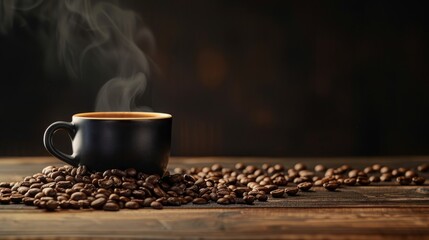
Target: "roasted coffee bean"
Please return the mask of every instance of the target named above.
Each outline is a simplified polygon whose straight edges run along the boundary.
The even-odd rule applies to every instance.
[[[117,203],[113,202],[108,202],[104,204],[103,209],[103,210],[108,211],[118,211],[120,210],[120,206]]]
[[[294,169],[297,171],[306,170],[307,168],[305,164],[301,163],[297,163],[294,165]]]
[[[336,190],[339,186],[338,182],[336,181],[330,181],[325,183],[324,182],[323,187],[329,191],[336,191]]]
[[[268,200],[268,196],[264,193],[260,193],[262,194],[258,194],[254,197],[259,201],[264,202]]]
[[[423,164],[422,164],[417,167],[417,170],[421,172],[428,172],[429,170],[429,164],[425,164],[427,163]],[[1,184],[0,186],[1,188]]]
[[[382,166],[379,164],[374,164],[371,166],[373,171],[375,172],[379,172],[381,170]]]
[[[324,166],[320,164],[319,164],[315,166],[314,169],[316,172],[322,172],[326,170],[325,166]]]
[[[81,206],[79,205],[78,201],[72,200],[70,200],[69,203],[69,208],[74,209],[80,209]]]
[[[366,186],[370,184],[371,183],[369,179],[366,177],[358,177],[356,181],[357,183],[363,186]]]
[[[397,176],[396,181],[401,185],[410,185],[412,181],[412,179],[408,177],[402,176],[398,177]]]
[[[178,206],[182,205],[182,204],[181,200],[177,197],[169,197],[167,200],[167,204],[170,206]]]
[[[106,199],[106,198],[101,197],[99,198],[98,198],[91,202],[90,206],[95,209],[99,209],[103,208],[103,207],[107,200]]]
[[[380,176],[380,180],[384,182],[390,182],[392,178],[392,175],[389,173],[385,173]]]
[[[82,192],[76,192],[72,194],[70,198],[72,200],[78,201],[81,200],[86,199],[86,194]]]
[[[387,173],[391,173],[391,169],[389,167],[385,166],[384,166],[380,169],[380,173],[383,174]]]
[[[47,187],[49,188],[45,188],[41,191],[43,192],[45,196],[52,197],[56,196],[56,192],[53,188]]]
[[[230,202],[228,198],[219,198],[216,202],[219,204],[226,205],[230,204]]]
[[[292,188],[285,188],[285,193],[289,196],[294,196],[298,193],[299,189],[300,188],[294,187],[290,187]]]
[[[255,199],[256,199],[255,197],[251,195],[246,195],[248,196],[244,196],[243,199],[246,204],[250,205],[254,204]]]
[[[20,194],[12,194],[10,197],[10,201],[13,203],[21,203],[23,198],[24,198],[24,195]]]
[[[206,204],[209,202],[205,199],[203,198],[197,198],[193,199],[192,203],[195,204],[201,205],[202,204]]]
[[[270,193],[272,197],[277,198],[282,198],[284,195],[284,189],[277,189],[270,192]]]
[[[356,183],[356,178],[347,178],[343,180],[343,183],[348,186],[354,186]]]
[[[62,209],[68,209],[70,205],[69,201],[63,200],[64,201],[59,201],[59,207]]]
[[[310,182],[304,182],[297,185],[297,187],[302,191],[308,191],[312,188],[313,184]]]
[[[138,209],[140,208],[140,204],[135,201],[130,201],[125,203],[125,208],[132,209]]]
[[[150,205],[154,200],[155,202],[155,199],[151,197],[144,199],[143,204],[144,207],[150,207]]]
[[[62,188],[71,188],[73,185],[71,181],[60,181],[58,182],[57,183],[57,187]]]
[[[377,183],[381,181],[380,178],[381,177],[375,176],[370,176],[369,179],[369,181],[373,183]]]
[[[150,203],[150,207],[154,209],[159,209],[157,210],[163,209],[163,205],[160,203],[156,201],[154,201]]]
[[[86,199],[82,200],[78,200],[78,204],[82,207],[80,208],[89,208],[90,206],[90,201]]]
[[[25,205],[29,206],[33,206],[35,204],[33,203],[35,199],[31,197],[24,197],[23,200],[22,200]]]
[[[422,177],[420,177],[416,176],[418,177],[413,177],[412,180],[416,185],[423,185],[425,183],[426,179]]]
[[[10,204],[11,200],[10,197],[0,197],[0,204]]]
[[[59,205],[59,203],[55,200],[50,200],[48,201],[47,201],[44,208],[48,211],[53,211],[57,209]]]

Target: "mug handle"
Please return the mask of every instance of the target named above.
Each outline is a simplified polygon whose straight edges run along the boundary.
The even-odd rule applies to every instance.
[[[74,123],[59,121],[51,124],[46,130],[44,134],[43,141],[45,147],[48,152],[54,156],[67,163],[71,165],[76,167],[79,164],[76,158],[76,156],[63,153],[63,152],[55,148],[53,142],[53,137],[55,133],[59,130],[65,130],[72,140],[75,137],[76,131]]]

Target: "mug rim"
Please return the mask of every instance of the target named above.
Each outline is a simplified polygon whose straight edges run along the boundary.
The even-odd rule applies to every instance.
[[[160,119],[165,119],[172,118],[171,114],[156,112],[131,112],[121,111],[122,112],[117,111],[115,112],[109,111],[105,112],[87,112],[74,114],[73,117],[74,118],[94,120],[144,120],[149,119],[147,120]]]

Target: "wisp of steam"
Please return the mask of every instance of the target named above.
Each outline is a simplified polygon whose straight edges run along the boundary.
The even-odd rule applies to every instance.
[[[0,9],[0,33],[6,34],[15,24],[25,25],[25,18],[23,12],[30,13],[39,18],[50,18],[50,22],[57,25],[48,35],[56,38],[58,58],[64,65],[71,78],[87,81],[99,81],[103,84],[97,95],[95,107],[95,111],[136,111],[149,108],[136,106],[135,99],[145,91],[150,71],[150,60],[137,43],[143,43],[150,48],[154,48],[154,37],[149,29],[143,25],[142,21],[134,11],[120,8],[118,2],[110,1],[76,0],[45,1],[40,0],[1,0]]]

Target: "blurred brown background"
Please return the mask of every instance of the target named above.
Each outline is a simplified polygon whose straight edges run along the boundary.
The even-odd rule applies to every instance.
[[[139,101],[156,111],[174,114],[173,155],[333,156],[368,155],[418,155],[429,154],[428,49],[429,30],[427,9],[423,1],[162,1],[125,1],[119,1],[122,8],[137,11],[156,38],[156,51],[150,53],[159,70],[150,78],[148,89]],[[6,34],[0,34],[0,110],[0,156],[21,155],[47,155],[41,141],[44,130],[50,123],[59,120],[70,121],[73,113],[94,110],[95,97],[101,85],[97,82],[81,82],[70,79],[61,64],[54,59],[45,60],[50,56],[47,52],[55,52],[53,36],[40,34],[41,30],[50,28],[49,19],[33,18],[31,14],[22,12],[26,25],[17,24]],[[68,149],[68,141],[59,135],[59,144]]]

